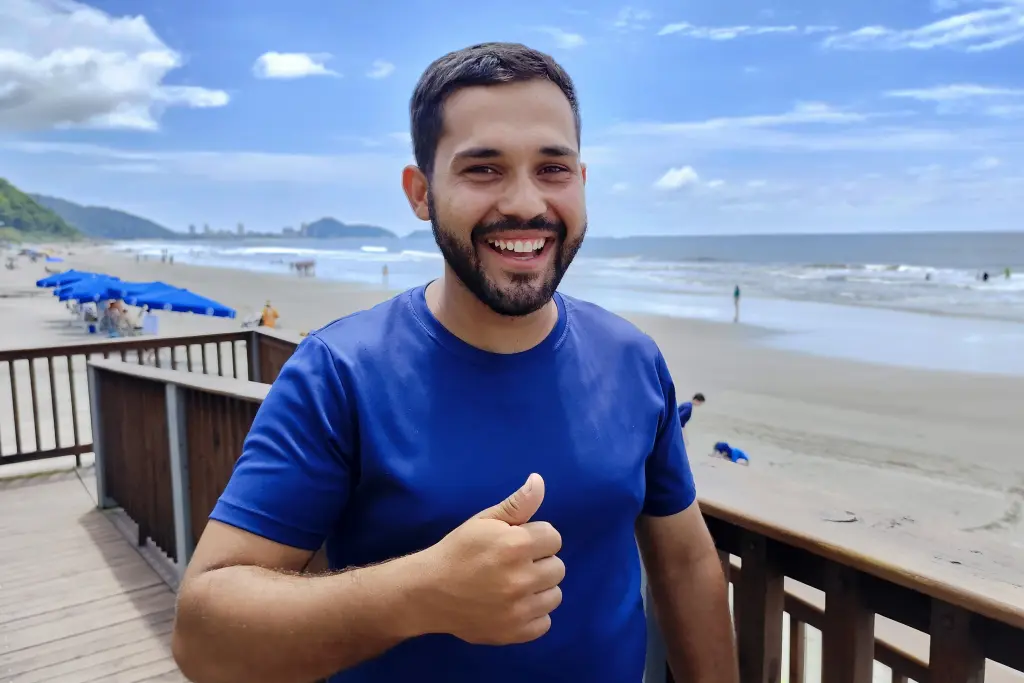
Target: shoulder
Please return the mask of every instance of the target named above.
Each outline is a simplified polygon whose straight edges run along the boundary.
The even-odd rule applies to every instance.
[[[354,361],[382,351],[388,347],[384,342],[402,327],[407,326],[416,319],[410,311],[410,298],[412,290],[408,290],[369,308],[341,317],[309,333],[303,344],[316,345],[329,352],[333,358],[344,361]]]
[[[572,331],[585,339],[600,339],[602,347],[614,353],[628,355],[651,362],[661,362],[661,352],[656,342],[633,323],[618,315],[596,304],[565,295],[561,295],[564,300]]]

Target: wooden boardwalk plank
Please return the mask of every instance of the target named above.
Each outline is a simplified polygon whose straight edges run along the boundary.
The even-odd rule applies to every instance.
[[[187,683],[172,659],[169,642],[174,612],[175,595],[105,514],[97,510],[89,490],[91,482],[67,475],[40,478],[36,481],[0,481],[0,643],[0,671],[6,683]]]

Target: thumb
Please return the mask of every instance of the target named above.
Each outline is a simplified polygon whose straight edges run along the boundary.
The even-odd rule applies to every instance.
[[[479,513],[476,517],[480,519],[492,519],[504,522],[513,526],[525,524],[536,514],[543,501],[545,493],[544,481],[539,474],[534,473],[530,475],[524,485],[500,503]]]

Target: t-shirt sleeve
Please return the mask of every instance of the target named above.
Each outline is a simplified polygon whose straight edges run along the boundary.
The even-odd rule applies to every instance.
[[[646,495],[642,513],[652,516],[667,516],[686,510],[696,500],[696,490],[682,435],[674,384],[664,358],[659,350],[656,360],[657,377],[664,402],[654,446],[646,461]]]
[[[681,426],[685,426],[685,425],[689,420],[691,416],[692,412],[692,403],[686,402],[681,405],[678,410],[678,413]]]
[[[319,337],[309,336],[301,342],[272,385],[254,420],[230,479],[211,514],[211,518],[285,545],[315,551],[322,545],[347,503],[353,483],[353,444],[354,422],[350,400],[333,354]]]

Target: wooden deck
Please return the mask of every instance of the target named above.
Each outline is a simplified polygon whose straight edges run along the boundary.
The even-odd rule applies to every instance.
[[[7,683],[147,683],[186,683],[169,652],[175,595],[109,516],[96,508],[91,470],[20,479],[0,480],[0,678]]]

